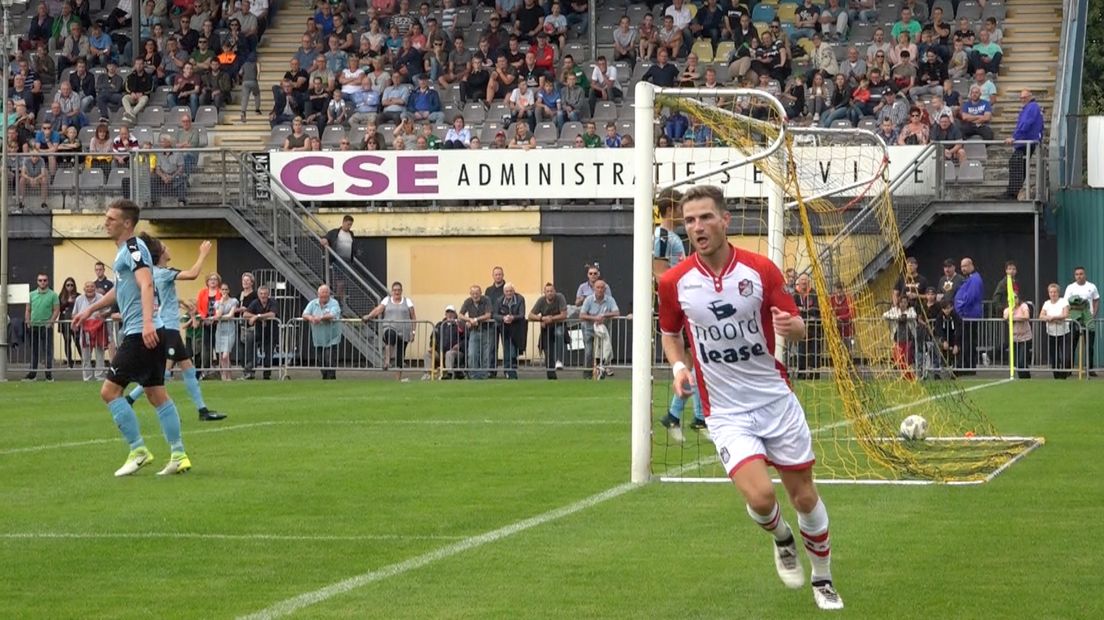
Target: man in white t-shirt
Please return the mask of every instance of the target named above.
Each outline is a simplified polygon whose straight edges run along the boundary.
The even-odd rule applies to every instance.
[[[692,377],[687,361],[693,365],[707,426],[727,473],[746,501],[748,515],[774,538],[773,549],[777,573],[787,587],[802,588],[804,575],[792,531],[782,516],[767,466],[775,467],[798,514],[799,529],[812,566],[812,586],[815,603],[822,609],[841,609],[844,604],[832,585],[828,514],[813,481],[812,468],[815,461],[810,431],[801,406],[789,386],[786,368],[775,359],[775,334],[791,342],[802,340],[807,331],[793,298],[784,292],[782,273],[767,257],[733,247],[725,235],[731,220],[721,188],[697,185],[682,195],[682,218],[695,254],[664,273],[659,283],[659,318],[664,353],[672,365],[674,392],[685,397]],[[684,330],[690,339],[691,359],[685,355]]]
[[[689,27],[693,17],[689,8],[684,0],[674,0],[672,5],[668,6],[663,15],[672,17],[674,24],[674,28],[680,32],[683,40],[683,48],[679,54],[672,54],[677,57],[684,56],[688,52],[692,42],[692,34]]]
[[[813,570],[813,597],[820,609],[842,609],[843,603],[832,584],[827,512],[813,481],[813,443],[804,412],[788,383],[785,365],[775,359],[775,333],[791,343],[804,338],[806,329],[793,298],[784,292],[782,271],[764,256],[733,247],[726,236],[732,218],[725,206],[722,189],[700,184],[682,195],[682,221],[696,253],[668,271],[659,279],[659,325],[665,352],[676,380],[672,387],[678,395],[688,395],[691,375],[687,362],[693,363],[706,423],[724,467],[747,504],[747,514],[774,537],[775,567],[787,588],[801,588],[806,581],[792,532],[783,518],[767,466],[774,466],[797,512],[797,521]],[[687,359],[682,332],[689,334],[692,357]]]
[[[1078,350],[1075,359],[1080,367],[1090,369],[1089,374],[1094,377],[1098,374],[1091,369],[1095,367],[1095,318],[1099,309],[1100,301],[1100,295],[1096,286],[1087,280],[1086,272],[1084,267],[1079,266],[1074,268],[1074,281],[1067,286],[1063,296],[1070,305],[1070,315],[1074,328],[1074,338],[1077,343]],[[1082,349],[1081,329],[1086,331],[1087,348]],[[1087,357],[1083,356],[1087,350]]]
[[[610,101],[620,101],[623,95],[618,82],[618,73],[616,67],[609,65],[605,56],[598,56],[590,78],[590,109],[595,111],[597,100]]]

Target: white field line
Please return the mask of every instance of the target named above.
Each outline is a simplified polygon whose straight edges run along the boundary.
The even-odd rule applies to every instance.
[[[90,540],[113,539],[131,540],[140,539],[181,539],[262,542],[274,541],[285,542],[329,542],[388,541],[419,540],[459,540],[463,536],[383,534],[355,535],[289,535],[257,533],[251,534],[203,533],[179,532],[14,532],[0,534],[0,540]]]
[[[473,536],[403,561],[345,579],[321,588],[292,597],[245,616],[240,616],[238,620],[267,620],[284,617],[303,609],[368,585],[415,570],[473,549],[496,542],[541,525],[570,516],[645,486],[631,483],[624,483],[578,501],[479,535]],[[677,469],[676,473],[682,473],[697,466],[701,463],[692,463]]]
[[[505,428],[523,426],[609,426],[624,425],[626,422],[615,420],[525,420],[461,419],[457,420],[439,419],[413,420],[282,420],[213,426],[185,432],[185,436],[222,432],[269,426],[337,426],[341,425],[358,426],[471,426],[500,425]],[[12,448],[0,449],[0,456],[38,452],[121,442],[120,438],[116,437]]]

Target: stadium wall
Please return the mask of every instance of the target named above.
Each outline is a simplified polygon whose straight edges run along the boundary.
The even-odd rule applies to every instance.
[[[1104,275],[1104,243],[1100,243],[1104,231],[1104,189],[1086,189],[1084,190],[1066,190],[1059,193],[1058,198],[1059,208],[1055,214],[1058,252],[1058,271],[1061,276],[1060,282],[1070,281],[1074,267],[1081,266],[1086,268],[1089,280],[1099,283]]]

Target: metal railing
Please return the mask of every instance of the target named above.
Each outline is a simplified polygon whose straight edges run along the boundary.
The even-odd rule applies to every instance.
[[[547,328],[530,322],[516,332],[492,321],[482,328],[466,329],[460,322],[341,319],[337,337],[320,344],[310,324],[297,317],[251,323],[243,318],[215,320],[200,318],[184,322],[182,333],[196,368],[208,379],[282,379],[293,373],[303,377],[320,371],[324,376],[447,379],[503,377],[558,377],[560,373],[587,379],[600,379],[628,369],[631,363],[631,317],[607,319],[604,331],[590,329],[580,320],[570,319]],[[839,330],[859,372],[916,379],[937,379],[977,372],[1004,374],[1009,372],[1008,324],[1002,319],[963,320],[960,332],[947,336],[924,318],[902,324],[885,318],[866,318],[841,324]],[[80,377],[87,381],[102,379],[105,366],[119,340],[115,323],[108,321],[94,331],[72,330],[65,321],[41,325],[15,324],[10,352],[11,371],[29,377]],[[1072,322],[1051,325],[1034,318],[1028,322],[1030,339],[1013,345],[1012,365],[1021,377],[1046,371],[1057,377],[1080,376],[1104,369],[1096,352],[1104,334],[1104,319],[1094,321],[1091,330]],[[810,318],[807,338],[787,346],[785,360],[791,377],[797,381],[829,378],[832,370],[821,322]],[[667,366],[659,346],[654,347],[652,361],[657,368]],[[376,354],[367,355],[357,343],[372,341]]]
[[[945,150],[953,145],[963,145],[963,159],[949,159],[941,152],[937,152],[936,179],[935,186],[938,200],[960,200],[991,199],[996,195],[1007,194],[1006,200],[1026,201],[1030,202],[1045,200],[1045,165],[1044,150],[1040,142],[1015,141],[1011,146],[1000,140],[970,140],[935,142],[931,144]],[[1010,157],[1003,156],[1007,152]]]
[[[143,207],[209,206],[226,208],[235,202],[235,191],[239,185],[237,177],[238,154],[224,149],[200,148],[196,149],[146,149],[125,153],[78,151],[70,152],[8,153],[10,193],[6,207],[30,212],[64,210],[75,212],[102,212],[111,201],[125,196]]]

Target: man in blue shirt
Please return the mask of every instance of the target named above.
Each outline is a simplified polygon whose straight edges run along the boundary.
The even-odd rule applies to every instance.
[[[990,124],[992,116],[992,109],[990,103],[981,98],[981,87],[975,84],[970,87],[968,99],[960,106],[960,113],[963,139],[967,139],[976,135],[985,140],[993,140],[993,134]]]
[[[1005,140],[1006,144],[1014,144],[1014,151],[1009,162],[1009,182],[1004,197],[1011,199],[1017,198],[1026,176],[1025,161],[1027,148],[1033,154],[1037,152],[1042,138],[1044,121],[1041,110],[1033,95],[1029,89],[1023,89],[1019,94],[1020,101],[1023,105],[1012,137]]]
[[[323,284],[317,290],[318,297],[310,302],[304,310],[302,317],[310,326],[312,340],[320,361],[322,380],[336,380],[336,349],[341,337],[341,327],[340,323],[341,311],[339,303],[332,297],[330,289],[327,285]]]
[[[175,282],[195,280],[198,276],[203,264],[211,249],[211,242],[205,241],[200,245],[198,259],[191,268],[183,272],[166,266],[172,258],[167,245],[143,232],[138,238],[149,248],[152,264],[153,281],[159,305],[158,312],[165,327],[164,344],[167,358],[165,374],[166,381],[171,377],[171,368],[178,365],[182,370],[185,387],[197,409],[201,421],[222,420],[226,415],[207,409],[202,395],[196,370],[192,360],[192,354],[181,335],[180,324],[179,301]],[[132,406],[144,392],[144,388],[139,384],[126,398]]]
[[[954,296],[954,308],[964,321],[963,348],[962,356],[963,366],[967,368],[972,368],[976,366],[977,346],[980,341],[981,323],[977,321],[982,318],[982,304],[984,296],[982,279],[975,269],[972,258],[966,257],[961,260],[961,272],[965,279]]]
[[[419,86],[408,98],[408,111],[407,116],[416,121],[428,120],[432,123],[444,123],[444,117],[438,93],[429,87],[429,76],[424,73],[418,75],[417,79]]]
[[[137,382],[144,387],[149,401],[155,408],[165,437],[171,447],[171,460],[158,475],[183,473],[191,469],[191,464],[182,442],[179,416],[176,407],[164,388],[164,369],[166,362],[166,334],[161,317],[156,309],[156,296],[151,267],[153,263],[149,250],[142,240],[133,235],[140,215],[139,207],[129,200],[121,199],[112,203],[106,212],[105,228],[109,236],[119,247],[113,267],[116,278],[115,286],[98,301],[72,318],[72,325],[76,328],[93,313],[117,303],[121,317],[120,334],[122,339],[113,358],[100,394],[131,450],[126,461],[114,474],[118,477],[130,475],[154,460],[141,435],[137,418],[132,406],[122,395],[128,383]]]
[[[606,283],[600,279],[593,284],[594,292],[586,298],[580,308],[584,346],[584,361],[591,365],[593,370],[583,370],[584,378],[602,379],[607,372],[604,366],[612,355],[611,338],[607,321],[620,315],[619,307],[608,291]]]

